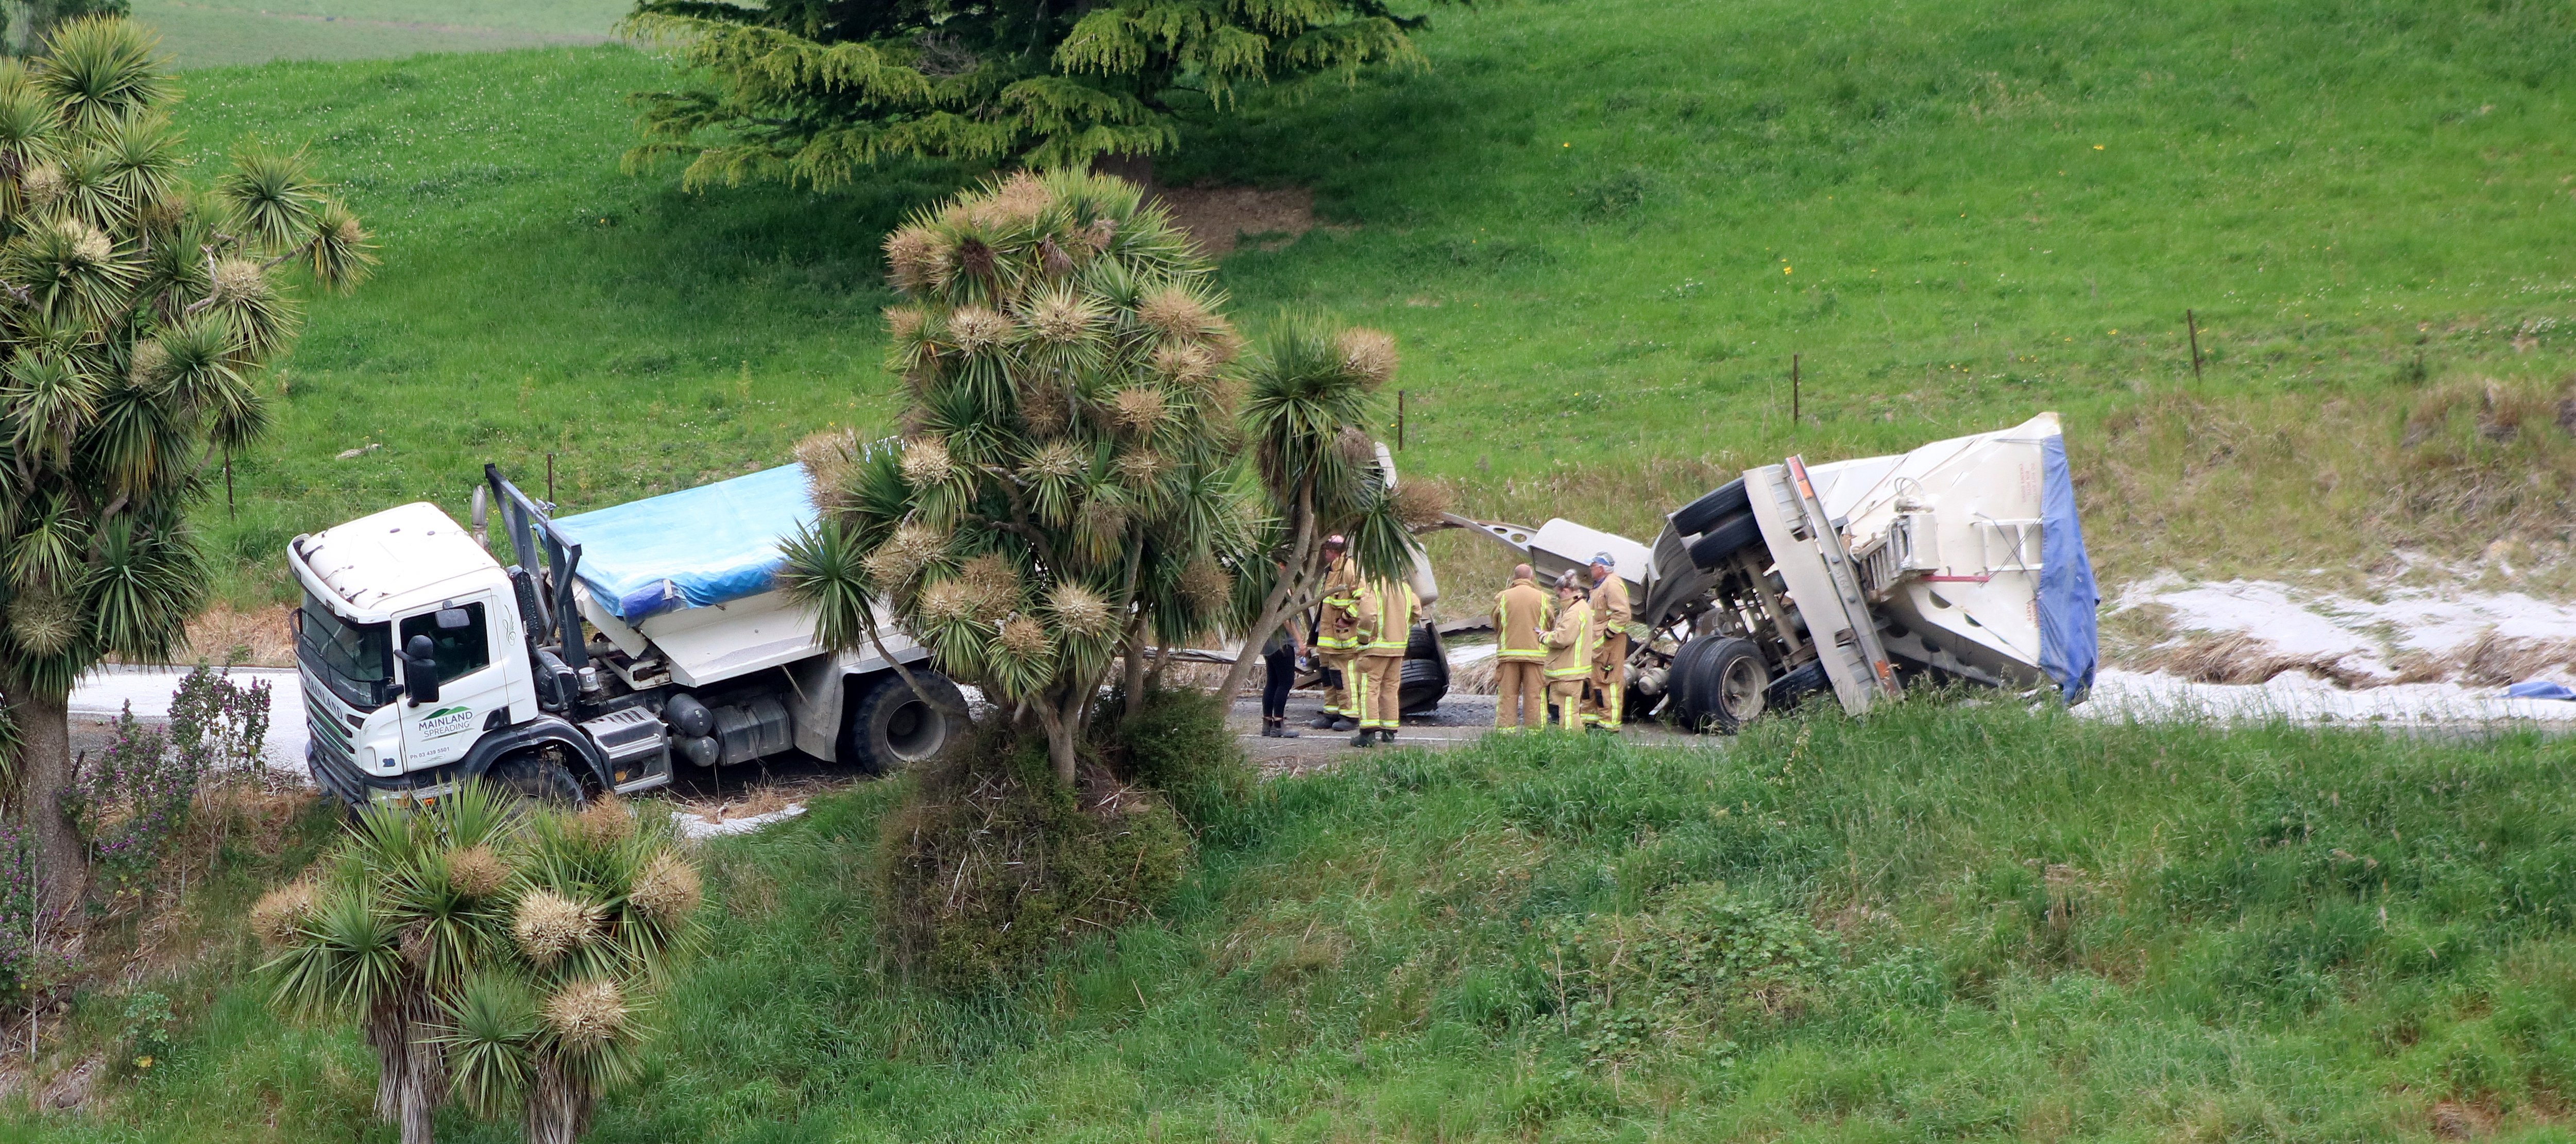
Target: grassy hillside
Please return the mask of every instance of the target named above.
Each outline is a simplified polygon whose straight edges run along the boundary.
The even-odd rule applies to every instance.
[[[2556,1139],[2576,1074],[2575,803],[2566,747],[2528,738],[2446,743],[2351,732],[2130,727],[1915,701],[1858,725],[1832,714],[1766,723],[1726,751],[1642,752],[1599,741],[1501,740],[1439,756],[1399,751],[1267,787],[1255,804],[1205,825],[1203,868],[1161,915],[1071,951],[1022,984],[970,1001],[925,994],[890,978],[876,950],[867,856],[895,782],[829,797],[790,825],[712,846],[710,950],[655,1020],[667,1033],[640,1094],[607,1107],[597,1141],[1601,1140],[2282,1140]],[[14,1122],[0,1140],[390,1140],[367,1116],[374,1070],[354,1035],[278,1026],[238,974],[252,962],[247,938],[217,921],[209,955],[182,976],[82,995],[67,1061],[116,1032],[124,988],[162,990],[181,1014],[168,1058],[96,1119]],[[516,1128],[453,1119],[441,1139],[499,1142]],[[250,889],[219,881],[198,899],[215,918]]]
[[[163,46],[182,68],[251,64],[283,59],[322,60],[401,57],[426,52],[486,51],[549,44],[597,43],[605,39],[612,24],[633,6],[619,0],[268,0],[134,0],[133,16],[163,36]]]
[[[1407,348],[1409,466],[1458,479],[1471,510],[1526,518],[1562,514],[1645,535],[1659,512],[1734,468],[1799,449],[1821,459],[2012,423],[2044,407],[2067,411],[2097,553],[2115,579],[2166,564],[2213,571],[2367,567],[2400,544],[2469,559],[2504,538],[2525,571],[2561,553],[2576,447],[2559,424],[2576,166],[2565,141],[2576,18],[2542,5],[2233,4],[1503,3],[1439,12],[1428,73],[1383,78],[1195,132],[1165,179],[1313,187],[1326,228],[1234,255],[1223,273],[1246,316],[1317,307],[1394,330]],[[556,452],[569,504],[593,505],[774,461],[803,431],[882,415],[889,385],[875,367],[878,237],[905,210],[953,186],[960,172],[906,169],[832,196],[769,188],[678,194],[669,175],[624,176],[616,159],[632,137],[625,92],[668,82],[653,60],[609,47],[192,72],[186,127],[209,150],[252,137],[306,141],[385,238],[386,272],[358,298],[315,305],[276,443],[246,462],[241,524],[209,523],[228,549],[264,568],[285,536],[406,497],[461,498],[484,458],[530,473]],[[1804,425],[1788,423],[1790,353],[1802,354]],[[2184,310],[2202,323],[2203,378],[2192,379]],[[274,572],[227,581],[236,599],[274,591]]]

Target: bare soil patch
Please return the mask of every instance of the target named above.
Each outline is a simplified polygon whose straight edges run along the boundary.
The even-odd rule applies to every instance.
[[[1265,189],[1242,187],[1156,188],[1152,194],[1172,212],[1175,221],[1186,230],[1215,258],[1230,254],[1247,237],[1260,240],[1263,249],[1274,249],[1315,228],[1312,190],[1300,187]]]

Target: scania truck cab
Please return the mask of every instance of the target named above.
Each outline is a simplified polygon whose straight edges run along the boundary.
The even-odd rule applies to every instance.
[[[875,773],[932,755],[963,725],[964,697],[925,663],[928,654],[889,624],[866,650],[834,651],[818,644],[813,616],[775,588],[783,544],[816,517],[801,466],[791,465],[559,520],[488,465],[469,528],[430,502],[402,505],[291,541],[287,557],[303,598],[292,619],[308,719],[308,766],[318,784],[350,804],[434,797],[464,780],[484,776],[528,796],[576,803],[603,791],[636,792],[670,783],[675,763],[721,768],[794,751]],[[487,505],[497,508],[506,543],[486,547]]]

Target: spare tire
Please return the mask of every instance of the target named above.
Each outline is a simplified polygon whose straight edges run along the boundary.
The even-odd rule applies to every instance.
[[[1708,493],[1668,516],[1668,521],[1677,533],[1685,536],[1708,531],[1711,525],[1723,518],[1748,509],[1749,497],[1742,478],[1738,478]]]
[[[838,750],[839,758],[867,774],[880,775],[935,756],[964,727],[961,719],[942,713],[891,670],[874,677],[850,680]],[[909,669],[924,695],[953,711],[964,711],[965,701],[954,683],[937,671],[917,667]]]

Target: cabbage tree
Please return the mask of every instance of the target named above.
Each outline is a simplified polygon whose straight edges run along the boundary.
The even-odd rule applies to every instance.
[[[815,608],[825,643],[858,648],[876,638],[877,604],[933,652],[934,663],[1042,732],[1057,779],[1074,784],[1080,743],[1112,664],[1124,655],[1130,703],[1143,685],[1144,652],[1152,643],[1223,628],[1234,613],[1235,569],[1255,545],[1258,501],[1238,478],[1239,343],[1203,256],[1133,185],[1105,176],[1066,171],[1014,175],[921,213],[887,240],[890,277],[906,299],[887,313],[891,368],[905,388],[899,443],[861,451],[845,437],[811,441],[803,452],[822,512],[817,526],[791,546],[782,582],[791,596]]]
[[[325,191],[299,155],[263,149],[241,153],[206,187],[188,181],[181,140],[167,117],[177,97],[149,35],[125,19],[87,18],[56,25],[41,57],[0,60],[0,695],[21,737],[24,812],[37,838],[47,904],[64,909],[87,888],[81,842],[59,796],[71,781],[66,704],[74,679],[107,656],[164,660],[184,641],[186,620],[202,606],[206,574],[187,517],[217,459],[254,441],[268,423],[260,371],[292,342],[297,315],[281,277],[298,266],[328,289],[351,288],[374,262],[360,221]]]

